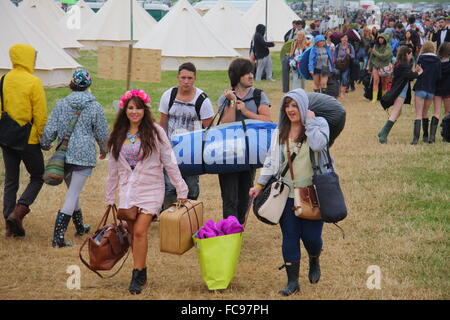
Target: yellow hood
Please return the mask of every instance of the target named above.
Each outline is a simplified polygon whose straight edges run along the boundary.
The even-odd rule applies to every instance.
[[[28,72],[33,73],[35,64],[36,56],[36,50],[32,46],[25,44],[15,44],[10,49],[10,58],[13,65],[13,68],[22,67]]]

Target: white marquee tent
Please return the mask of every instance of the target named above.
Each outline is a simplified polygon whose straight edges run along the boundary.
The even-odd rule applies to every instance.
[[[78,0],[77,4],[72,6],[65,14],[60,21],[62,25],[62,29],[70,33],[77,39],[80,33],[82,27],[88,23],[95,15],[95,12],[88,6],[84,0]],[[77,20],[79,16],[79,21]]]
[[[284,42],[284,36],[288,30],[292,28],[292,21],[300,19],[299,18],[296,13],[288,6],[284,0],[269,0],[267,3],[268,7],[267,29],[267,40],[276,42],[276,48],[281,48],[281,46]],[[251,8],[249,11],[244,14],[244,19],[254,34],[257,24],[265,24],[266,11],[266,0],[258,0]]]
[[[238,10],[228,3],[223,0],[219,0],[208,12],[207,14],[203,16],[203,19],[219,37],[229,44],[241,55],[248,58],[250,45],[253,35],[252,31],[250,29],[245,23]]]
[[[88,23],[83,26],[78,39],[85,47],[85,49],[96,49],[101,45],[105,45],[128,46],[131,40],[130,7],[130,1],[120,0],[108,0]],[[143,7],[138,4],[136,0],[133,0],[133,42],[139,41],[152,30],[157,23],[155,19],[145,11]]]
[[[215,34],[202,19],[202,18],[190,4],[187,0],[179,0],[164,17],[143,40],[139,41],[136,46],[137,48],[158,49],[162,49],[161,70],[177,70],[179,65],[187,61],[193,62],[198,70],[227,70],[230,63],[233,59],[240,55],[232,47],[221,40],[221,37]]]
[[[61,48],[74,57],[79,57],[79,50],[82,46],[74,37],[61,28],[59,21],[64,16],[64,12],[59,8],[57,6],[53,0],[25,0],[19,4],[19,10],[23,13],[34,26],[38,28]]]
[[[7,27],[10,30],[15,30],[15,32],[4,32],[0,33],[0,75],[8,72],[12,67],[9,56],[9,49],[15,44],[23,43],[31,45],[38,51],[36,65],[34,74],[40,78],[46,87],[59,87],[68,85],[72,76],[73,71],[80,65],[77,62],[54,43],[48,39],[46,35],[36,28],[27,19],[10,1],[0,1],[0,23],[3,29]]]

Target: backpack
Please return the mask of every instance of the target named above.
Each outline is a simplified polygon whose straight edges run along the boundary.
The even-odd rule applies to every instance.
[[[441,135],[446,142],[450,142],[450,113],[444,117],[441,123]]]
[[[253,96],[249,98],[243,100],[238,98],[238,100],[239,100],[245,103],[249,101],[254,100],[257,107],[258,108],[260,104],[261,100],[262,90],[260,89],[255,88],[253,92]]]
[[[198,119],[201,120],[200,114],[200,110],[202,105],[206,98],[208,98],[208,97],[205,92],[202,92],[196,100],[194,105],[190,104],[186,104],[186,105],[191,106],[195,106],[195,109]],[[168,113],[173,105],[178,92],[178,87],[173,87],[171,93],[168,108]]]
[[[390,43],[391,45],[393,55],[395,58],[397,54],[397,50],[400,46],[400,42],[396,39],[392,39]]]

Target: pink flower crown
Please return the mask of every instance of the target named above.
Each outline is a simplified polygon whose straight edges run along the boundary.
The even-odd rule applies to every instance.
[[[120,99],[119,106],[122,109],[125,105],[126,101],[133,97],[134,96],[140,98],[143,102],[147,104],[148,103],[151,101],[150,96],[142,90],[131,90],[122,95]]]

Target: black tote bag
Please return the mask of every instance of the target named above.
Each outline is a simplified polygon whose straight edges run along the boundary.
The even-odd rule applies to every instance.
[[[17,151],[23,151],[27,145],[31,130],[32,124],[28,123],[23,126],[21,126],[4,111],[3,86],[5,75],[0,80],[1,109],[0,130],[0,146],[11,149]]]
[[[331,158],[328,147],[327,148],[327,153],[328,161],[327,168],[331,169],[331,172],[321,173],[320,171],[320,167],[317,163],[313,152],[310,148],[310,155],[313,171],[314,173],[312,179],[313,184],[315,187],[319,204],[322,220],[329,223],[336,223],[346,218],[347,214],[347,208],[346,208],[344,196],[340,187],[339,178],[333,168]]]

